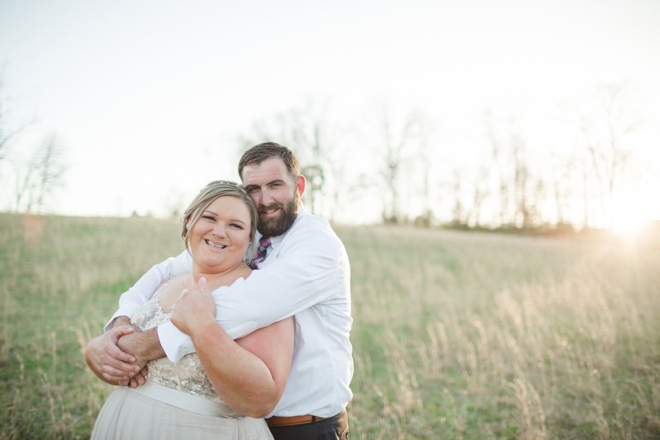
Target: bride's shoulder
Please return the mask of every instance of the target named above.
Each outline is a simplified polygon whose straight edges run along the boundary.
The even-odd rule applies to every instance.
[[[246,278],[252,273],[252,269],[244,262],[237,266],[234,272],[236,279],[241,278]]]
[[[181,275],[172,278],[162,283],[155,292],[154,297],[158,296],[162,297],[166,297],[171,294],[178,295],[184,287],[185,289],[184,279],[187,275]]]
[[[190,274],[188,273],[180,275],[179,275],[172,278],[165,282],[165,284],[168,284],[179,283],[183,284],[184,280],[188,278],[190,278]]]

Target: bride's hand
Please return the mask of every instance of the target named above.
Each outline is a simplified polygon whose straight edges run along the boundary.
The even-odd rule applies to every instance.
[[[171,308],[172,314],[170,320],[179,330],[188,335],[192,336],[196,329],[200,329],[211,322],[215,322],[216,308],[215,301],[204,277],[199,280],[200,290],[191,290],[185,289]]]

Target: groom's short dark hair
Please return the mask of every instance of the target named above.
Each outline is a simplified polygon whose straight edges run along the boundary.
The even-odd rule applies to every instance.
[[[300,167],[299,162],[296,156],[288,147],[272,142],[266,142],[254,146],[243,153],[238,165],[239,178],[243,179],[242,172],[246,165],[258,165],[270,157],[278,157],[283,161],[289,174],[295,179],[300,175]]]

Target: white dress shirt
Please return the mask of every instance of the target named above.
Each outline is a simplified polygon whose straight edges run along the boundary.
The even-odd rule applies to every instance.
[[[344,246],[324,218],[308,214],[302,206],[292,228],[280,237],[273,237],[265,259],[247,279],[240,278],[231,287],[222,287],[213,292],[217,307],[216,320],[229,335],[235,339],[290,316],[294,316],[295,334],[293,357],[290,374],[283,396],[271,414],[283,417],[310,414],[322,417],[334,416],[346,407],[352,396],[349,386],[353,373],[352,347],[349,338],[352,323],[350,291],[350,266]],[[106,326],[106,332],[116,316],[130,316],[137,305],[147,301],[162,282],[175,276],[192,271],[192,257],[185,251],[175,258],[171,258],[153,267],[130,289],[121,296],[119,309]],[[158,327],[159,339],[169,359],[175,362],[184,355],[194,351],[192,340],[169,322]]]

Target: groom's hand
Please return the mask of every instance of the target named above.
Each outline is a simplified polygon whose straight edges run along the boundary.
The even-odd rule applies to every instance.
[[[118,340],[126,335],[134,334],[135,330],[132,326],[118,325],[106,333],[90,341],[85,350],[84,356],[87,364],[97,377],[106,382],[115,385],[125,381],[132,377],[142,368],[135,365],[136,359],[132,354],[122,351],[118,346]]]
[[[132,388],[136,388],[143,385],[146,381],[148,373],[148,364],[142,368],[139,372],[129,379],[120,382],[118,385],[131,387]]]
[[[131,334],[124,335],[118,340],[117,345],[120,350],[124,352],[132,353],[135,359],[134,364],[136,367],[130,376],[119,383],[121,385],[126,385],[134,388],[144,384],[148,370],[146,366],[149,361],[165,357],[165,353],[160,344],[156,327],[142,332],[137,331]]]
[[[190,336],[194,341],[194,334],[197,329],[202,329],[211,322],[215,322],[216,306],[214,299],[208,286],[205,279],[201,278],[199,282],[200,290],[184,290],[171,308],[172,314],[170,318],[171,322],[182,332]]]

